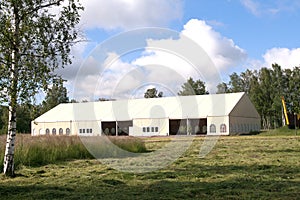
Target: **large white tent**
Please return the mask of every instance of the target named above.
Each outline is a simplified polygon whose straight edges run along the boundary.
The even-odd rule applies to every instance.
[[[60,104],[54,108],[32,121],[32,135],[43,135],[47,134],[54,135],[99,135],[103,134],[114,135],[149,136],[159,135],[163,136],[181,134],[193,134],[226,135],[240,133],[247,133],[260,130],[260,117],[258,113],[248,97],[245,93],[231,93],[227,94],[200,95],[192,96],[184,96],[144,99],[135,99],[97,102]]]

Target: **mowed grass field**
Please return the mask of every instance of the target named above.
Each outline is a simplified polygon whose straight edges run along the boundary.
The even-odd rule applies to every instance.
[[[122,199],[300,199],[300,136],[271,133],[269,137],[266,133],[258,136],[234,136],[220,137],[216,145],[206,157],[200,158],[198,153],[205,137],[196,137],[188,150],[177,160],[165,168],[147,173],[133,173],[121,172],[102,164],[98,160],[88,158],[64,161],[32,167],[22,165],[18,167],[15,178],[8,178],[2,175],[0,177],[0,199]],[[150,152],[159,149],[168,143],[169,138],[144,138],[145,146]]]

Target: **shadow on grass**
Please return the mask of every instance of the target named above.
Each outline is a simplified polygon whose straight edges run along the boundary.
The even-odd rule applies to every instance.
[[[61,180],[56,184],[53,182],[49,182],[38,175],[38,172],[34,177],[37,183],[26,183],[26,177],[17,176],[18,180],[5,182],[0,182],[0,199],[296,199],[299,197],[300,185],[299,177],[300,171],[297,167],[291,168],[269,165],[235,166],[236,165],[222,166],[202,166],[200,165],[191,167],[189,170],[179,169],[160,171],[139,175],[120,173],[118,177],[113,172],[107,176],[97,175],[90,174],[91,178],[85,181],[74,178],[65,182],[61,176],[56,178]],[[21,186],[20,179],[25,182]]]
[[[77,187],[63,186],[56,186],[43,184],[23,186],[6,186],[0,185],[1,199],[138,199],[219,199],[244,199],[248,198],[271,199],[297,199],[299,196],[299,191],[294,188],[300,185],[300,182],[288,181],[267,181],[257,180],[253,178],[245,177],[243,178],[229,179],[228,181],[210,182],[200,182],[176,181],[166,180],[158,181],[152,184],[146,185],[129,186],[118,180],[101,181],[97,184],[92,185],[78,185]]]

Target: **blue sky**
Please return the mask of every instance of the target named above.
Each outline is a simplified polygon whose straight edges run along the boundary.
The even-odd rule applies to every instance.
[[[276,47],[298,48],[300,44],[300,38],[298,34],[300,29],[299,25],[300,13],[300,2],[296,0],[296,1],[279,0],[249,1],[236,0],[228,1],[224,0],[220,1],[215,0],[211,1],[201,0],[184,1],[184,12],[183,23],[191,18],[203,19],[209,22],[218,22],[213,27],[223,35],[234,40],[236,44],[245,49],[250,56],[257,59],[261,59],[261,57],[266,51],[268,49]],[[252,1],[253,6],[248,5]],[[275,10],[272,13],[271,10]]]
[[[300,65],[300,39],[299,35],[300,29],[299,25],[300,17],[300,1],[296,0],[210,0],[109,0],[86,0],[81,2],[85,8],[80,26],[89,42],[80,45],[74,48],[73,53],[75,58],[73,65],[59,71],[68,81],[68,87],[73,98],[93,100],[99,97],[131,98],[142,96],[144,90],[153,86],[158,87],[169,95],[175,94],[179,87],[188,76],[204,79],[208,86],[213,92],[216,82],[196,74],[183,64],[181,68],[176,65],[179,61],[160,52],[147,50],[149,42],[145,41],[145,48],[125,56],[118,55],[117,51],[107,51],[105,55],[95,54],[95,49],[115,36],[124,32],[147,27],[155,27],[166,28],[177,31],[181,35],[189,37],[204,49],[215,64],[219,77],[218,81],[228,81],[228,76],[233,72],[241,72],[247,69],[259,69],[263,67],[270,67],[272,63],[278,63],[284,68],[292,68]],[[174,79],[168,78],[168,82],[160,79],[167,76],[167,74],[158,75],[159,66],[151,69],[146,67],[151,64],[163,65],[171,71],[175,71],[179,74],[184,74],[181,79],[174,75]],[[149,79],[148,74],[156,74],[156,78]],[[205,68],[201,69],[202,75],[207,73]],[[135,39],[128,38],[127,42],[131,42]],[[121,80],[127,80],[125,85]],[[99,57],[104,58],[99,62]],[[103,73],[103,68],[108,69]],[[158,44],[154,40],[153,44]],[[109,62],[109,66],[104,65]]]

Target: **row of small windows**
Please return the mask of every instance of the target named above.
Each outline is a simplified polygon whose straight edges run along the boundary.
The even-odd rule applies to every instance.
[[[89,129],[79,129],[79,132],[80,134],[91,133],[93,132],[91,128]]]
[[[243,132],[258,131],[260,128],[258,124],[231,124],[231,131],[234,132]],[[143,127],[142,130],[145,133],[150,132],[154,133],[155,131],[156,133],[160,130],[159,129],[158,127]],[[64,133],[64,129],[60,128],[58,130],[58,134],[61,135],[65,134],[68,135],[71,133],[70,128],[66,128]],[[50,135],[50,132],[51,132],[52,135],[57,135],[57,130],[58,129],[54,128],[50,131],[51,130],[48,127],[45,131],[46,135]],[[86,129],[79,129],[79,133],[82,134],[88,133],[87,134],[93,133],[93,130],[90,128]],[[211,124],[209,127],[209,128],[210,133],[216,133],[217,131],[217,129],[215,124]],[[225,133],[227,132],[227,128],[226,124],[221,124],[219,128],[220,128],[220,133]],[[206,126],[204,126],[202,131],[206,130]],[[42,134],[42,129],[40,129],[40,134]],[[198,128],[200,127],[195,127]]]
[[[59,128],[58,133],[59,135],[63,135],[64,134],[64,130],[61,128]],[[54,128],[51,130],[51,134],[53,135],[56,135],[57,133],[56,128]],[[70,128],[66,128],[65,133],[67,134],[65,135],[70,135]],[[47,135],[50,135],[50,130],[48,127],[45,131],[46,136]]]
[[[144,133],[149,132],[158,132],[159,128],[157,127],[143,127],[143,131]]]

